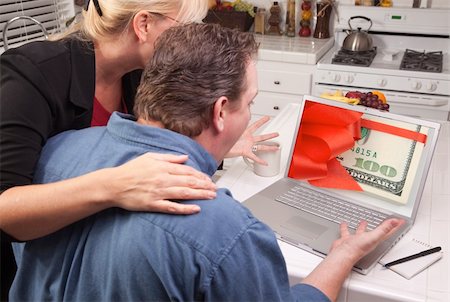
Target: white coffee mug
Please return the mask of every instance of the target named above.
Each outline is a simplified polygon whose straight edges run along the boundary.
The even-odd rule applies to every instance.
[[[281,147],[278,142],[270,141],[261,142],[256,145],[265,145],[276,146],[279,148],[275,151],[263,151],[258,148],[254,152],[256,156],[265,161],[269,165],[263,165],[255,162],[245,157],[244,158],[245,163],[252,169],[255,174],[265,177],[269,177],[277,175],[280,171],[280,167]]]

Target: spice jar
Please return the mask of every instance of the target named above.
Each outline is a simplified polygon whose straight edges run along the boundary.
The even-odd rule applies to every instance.
[[[301,5],[301,12],[299,36],[304,37],[308,37],[311,35],[311,31],[310,22],[312,15],[311,9],[312,5],[310,0],[304,0],[302,4]]]
[[[277,35],[281,35],[280,24],[281,20],[280,15],[281,9],[278,3],[278,1],[274,1],[272,6],[270,9],[270,16],[268,20],[269,26],[269,28],[267,34]]]
[[[314,38],[323,39],[329,38],[330,37],[329,28],[329,23],[331,15],[333,2],[331,1],[333,0],[323,0],[318,2],[317,3],[317,17],[316,26],[314,32]]]
[[[254,31],[255,33],[264,34],[265,32],[265,24],[266,12],[265,8],[258,8],[255,16],[254,23]]]

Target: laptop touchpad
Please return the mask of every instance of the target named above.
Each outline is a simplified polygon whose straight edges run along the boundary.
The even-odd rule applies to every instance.
[[[282,224],[281,227],[282,227],[298,234],[306,237],[312,239],[316,239],[328,229],[327,227],[311,221],[300,216],[294,216]]]

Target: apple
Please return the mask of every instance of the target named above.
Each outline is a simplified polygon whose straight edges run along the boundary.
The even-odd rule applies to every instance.
[[[301,5],[301,9],[305,11],[310,10],[311,8],[311,2],[309,1],[304,1]]]
[[[299,36],[305,37],[309,37],[311,34],[311,29],[308,27],[301,27],[299,31]]]
[[[362,94],[362,92],[358,91],[350,91],[346,93],[345,97],[350,98],[360,99]]]

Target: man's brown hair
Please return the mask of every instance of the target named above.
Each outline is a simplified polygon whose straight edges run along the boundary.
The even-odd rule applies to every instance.
[[[136,117],[161,122],[165,128],[194,138],[209,126],[215,101],[221,96],[225,96],[233,103],[239,103],[242,94],[246,88],[246,68],[256,54],[258,46],[252,34],[226,28],[216,24],[189,24],[168,29],[159,37],[156,43],[153,57],[145,68],[136,97],[134,110]]]

